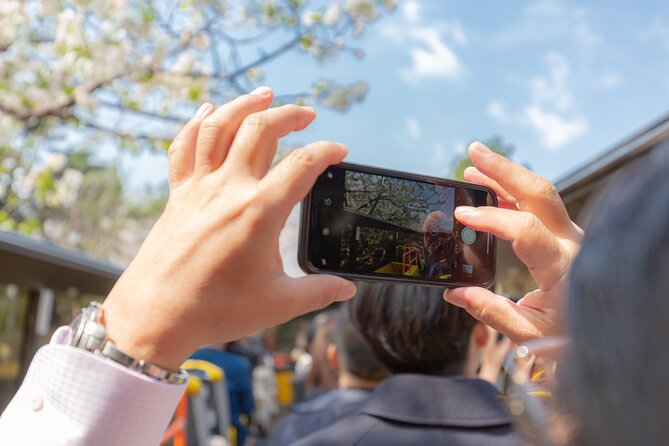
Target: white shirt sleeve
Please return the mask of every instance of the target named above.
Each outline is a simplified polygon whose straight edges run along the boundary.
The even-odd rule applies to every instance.
[[[108,359],[65,344],[65,340],[71,336],[70,327],[61,327],[55,332],[50,344],[40,348],[33,359],[22,385],[0,418],[0,444],[41,446],[46,445],[66,445],[70,446],[89,445],[158,445],[186,386],[164,383],[128,369]]]

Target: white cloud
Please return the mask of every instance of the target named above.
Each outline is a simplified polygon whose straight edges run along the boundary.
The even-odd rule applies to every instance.
[[[409,37],[414,41],[414,45],[410,52],[412,60],[412,67],[402,72],[403,76],[409,81],[415,82],[419,78],[457,79],[462,75],[464,67],[458,56],[442,38],[439,31],[434,27],[416,27],[408,32]]]
[[[567,110],[573,105],[573,97],[567,85],[567,81],[570,71],[567,59],[562,55],[558,53],[549,53],[546,57],[546,61],[549,71],[548,77],[536,77],[530,80],[530,86],[533,103],[541,105],[550,104],[554,105],[558,110],[563,111]]]
[[[491,117],[497,121],[503,123],[507,123],[509,120],[509,115],[504,104],[495,100],[491,100],[486,107],[486,113]]]
[[[407,22],[410,23],[418,23],[421,19],[421,6],[419,2],[415,0],[409,0],[404,2],[402,6],[402,11]]]
[[[588,131],[588,124],[586,118],[582,116],[573,117],[574,97],[569,87],[570,66],[568,60],[560,53],[548,53],[545,58],[549,76],[539,76],[530,80],[531,103],[523,109],[521,119],[525,120],[538,134],[541,141],[548,149],[557,150]]]
[[[584,134],[588,131],[588,122],[584,116],[574,111],[575,98],[569,86],[570,66],[568,60],[561,53],[550,53],[545,56],[547,74],[531,78],[528,82],[527,87],[529,91],[529,103],[523,106],[519,112],[509,113],[503,103],[493,100],[487,104],[486,113],[501,123],[510,124],[517,124],[531,127],[537,134],[542,144],[550,150],[557,150]]]
[[[406,119],[405,125],[407,133],[412,140],[416,140],[420,139],[423,133],[422,128],[420,124],[416,118],[411,116]]]
[[[588,128],[587,122],[584,117],[580,117],[569,119],[562,118],[557,114],[548,112],[537,106],[529,106],[525,108],[525,115],[534,129],[539,133],[541,141],[550,149],[555,150],[560,148],[572,140],[584,134]]]
[[[417,0],[407,0],[401,4],[401,14],[399,22],[387,22],[380,25],[379,29],[384,36],[408,55],[411,61],[410,66],[400,70],[401,77],[409,84],[415,84],[423,79],[458,80],[465,72],[464,64],[454,48],[467,44],[467,34],[459,21],[438,21],[425,19],[423,12],[423,4]]]

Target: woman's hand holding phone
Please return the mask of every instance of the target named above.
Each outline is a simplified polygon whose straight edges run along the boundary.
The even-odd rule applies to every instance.
[[[511,242],[512,248],[518,257],[526,266],[539,288],[529,293],[516,303],[504,297],[482,288],[472,287],[448,289],[443,296],[448,302],[466,309],[473,317],[506,335],[515,342],[522,342],[530,339],[558,334],[562,329],[568,270],[580,247],[583,231],[571,220],[555,187],[547,180],[493,152],[478,141],[469,146],[469,155],[474,166],[465,170],[465,180],[492,188],[497,193],[500,207],[458,207],[454,215],[460,222],[479,231],[486,231]]]

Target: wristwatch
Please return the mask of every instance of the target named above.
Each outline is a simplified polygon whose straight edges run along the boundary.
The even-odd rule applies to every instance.
[[[73,335],[70,345],[104,357],[132,370],[161,381],[173,384],[182,384],[188,380],[188,374],[183,370],[176,372],[167,370],[141,359],[137,359],[123,352],[112,342],[108,339],[106,329],[102,322],[102,306],[100,302],[92,302],[78,314],[70,325]]]

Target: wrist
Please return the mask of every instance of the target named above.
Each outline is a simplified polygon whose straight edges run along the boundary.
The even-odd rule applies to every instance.
[[[190,350],[171,337],[172,332],[164,327],[149,315],[143,315],[137,314],[137,310],[126,305],[122,305],[110,294],[103,304],[104,316],[103,322],[106,328],[108,337],[120,350],[129,355],[156,365],[162,368],[172,371],[177,371],[190,354]]]

